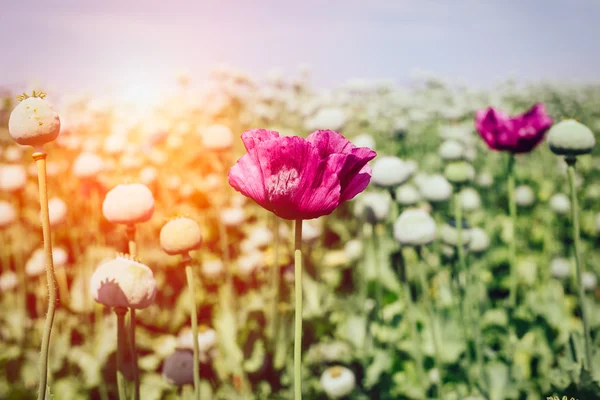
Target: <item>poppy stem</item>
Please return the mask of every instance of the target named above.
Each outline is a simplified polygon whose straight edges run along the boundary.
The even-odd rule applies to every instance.
[[[273,292],[272,317],[272,338],[274,344],[278,338],[279,320],[279,312],[278,308],[279,304],[279,295],[280,275],[279,258],[280,226],[278,217],[273,214],[274,234],[274,243],[273,247],[274,251],[274,259],[271,274],[271,284]]]
[[[40,371],[40,375],[38,395],[38,400],[42,400],[46,399],[48,376],[48,358],[51,334],[55,313],[55,309],[57,301],[57,290],[53,263],[51,233],[49,215],[46,170],[46,160],[47,154],[42,151],[35,151],[32,158],[36,161],[38,176],[39,194],[42,218],[43,238],[46,262],[46,273],[47,279],[49,300],[48,305],[48,310],[45,321],[41,348]]]
[[[571,207],[573,227],[573,233],[575,249],[576,269],[578,285],[578,294],[581,310],[581,316],[584,327],[584,332],[587,368],[593,377],[593,368],[590,331],[589,321],[587,317],[584,290],[582,279],[582,274],[583,266],[581,258],[581,249],[580,236],[579,217],[578,202],[575,183],[575,169],[576,157],[566,157],[566,161],[568,165],[568,176],[571,194]]]
[[[383,305],[382,276],[381,271],[382,267],[381,263],[382,259],[380,248],[378,241],[377,226],[376,224],[372,224],[372,241],[373,251],[375,259],[376,272],[375,293],[375,297],[377,305],[377,314],[379,321],[382,325],[384,324]]]
[[[125,341],[125,315],[127,312],[127,308],[120,307],[114,309],[117,319],[117,380],[119,400],[127,400],[126,385],[124,374],[124,363]]]
[[[181,265],[185,267],[186,276],[189,292],[189,303],[192,328],[193,346],[193,355],[194,363],[193,367],[194,379],[194,388],[196,400],[201,400],[200,374],[199,355],[198,332],[198,322],[196,304],[195,288],[193,272],[190,264],[192,260],[187,252],[181,259]]]
[[[134,385],[134,400],[140,400],[140,382],[138,369],[136,345],[135,335],[136,327],[136,316],[135,309],[131,308],[130,315],[129,338],[130,336],[130,349],[132,358]],[[127,231],[129,255],[132,257],[137,257],[137,248],[135,240],[136,228],[134,224],[127,225]]]
[[[302,253],[301,249],[302,237],[302,219],[295,220],[295,249],[294,253],[295,263],[295,325],[294,348],[294,386],[295,400],[302,400],[302,372],[301,368],[302,332],[302,266]]]
[[[508,178],[507,187],[510,222],[509,254],[510,272],[510,282],[509,305],[512,309],[516,306],[517,290],[516,252],[516,240],[515,236],[517,215],[515,195],[515,173],[514,169],[515,157],[512,153],[509,155],[508,170]]]

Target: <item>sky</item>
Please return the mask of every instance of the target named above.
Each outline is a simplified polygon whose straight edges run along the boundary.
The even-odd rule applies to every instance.
[[[19,90],[32,81],[65,91],[81,88],[97,90],[108,87],[157,87],[172,83],[178,72],[187,71],[193,79],[202,80],[215,64],[228,64],[260,77],[273,68],[280,68],[286,75],[295,76],[300,65],[310,65],[313,83],[329,88],[353,78],[392,80],[401,83],[408,81],[415,70],[424,70],[477,85],[484,85],[511,77],[521,81],[555,80],[600,81],[600,0],[453,0],[307,0],[294,2],[281,0],[160,1],[154,0],[0,0],[0,85]]]

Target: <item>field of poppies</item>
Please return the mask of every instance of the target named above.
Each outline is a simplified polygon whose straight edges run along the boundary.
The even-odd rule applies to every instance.
[[[593,136],[600,131],[600,86],[556,84],[520,85],[510,81],[480,91],[427,75],[402,88],[386,82],[353,81],[330,90],[315,88],[306,76],[255,78],[232,69],[217,69],[203,88],[194,87],[182,76],[159,106],[144,109],[99,96],[0,90],[0,399],[76,400],[93,399],[297,400],[488,399],[600,398],[600,288],[596,287],[600,268],[600,161]]]

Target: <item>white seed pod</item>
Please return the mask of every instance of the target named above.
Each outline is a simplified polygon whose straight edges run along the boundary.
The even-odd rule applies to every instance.
[[[0,275],[0,293],[2,293],[15,289],[18,285],[18,278],[17,274],[9,270],[4,272]]]
[[[146,185],[152,185],[157,180],[158,176],[158,171],[155,167],[151,166],[145,166],[140,172],[139,177],[141,182]]]
[[[302,225],[302,241],[307,242],[312,242],[322,236],[323,230],[323,220],[319,218],[317,219],[307,220],[303,220]]]
[[[157,286],[152,271],[148,266],[124,256],[119,255],[112,259],[101,264],[92,275],[90,286],[91,293],[95,301],[108,307],[121,307],[138,309],[142,309],[147,307],[153,303],[157,292]]]
[[[386,219],[390,211],[391,205],[391,196],[386,192],[363,192],[356,197],[356,201],[354,205],[354,215],[358,218],[365,220],[372,224],[383,221]]]
[[[354,373],[348,368],[341,366],[335,366],[329,368],[324,371],[320,379],[321,386],[329,398],[336,399],[344,397],[350,394],[354,390],[356,382]]]
[[[103,203],[103,213],[105,218],[112,223],[129,224],[134,224],[148,221],[153,216],[155,202],[151,191],[145,185],[135,183],[133,184],[121,184],[116,186],[107,193]]]
[[[15,208],[12,203],[4,200],[0,200],[0,229],[8,227],[17,220],[17,213]]]
[[[416,171],[416,167],[414,163],[408,162],[393,156],[384,156],[376,159],[373,165],[371,182],[377,186],[386,187],[392,187],[400,185],[407,181]]]
[[[441,229],[440,234],[442,241],[446,244],[454,247],[458,246],[458,231],[456,227],[457,226],[456,222],[452,219],[449,223],[444,224]],[[468,246],[470,242],[471,238],[471,229],[468,225],[463,219],[461,237],[463,246]]]
[[[344,246],[344,250],[348,258],[351,262],[356,261],[362,256],[363,252],[363,245],[361,240],[355,239],[351,239],[346,242]]]
[[[216,279],[222,276],[224,269],[224,265],[221,259],[211,259],[209,260],[203,260],[201,267],[201,271],[203,276],[209,279]]]
[[[571,262],[565,258],[557,257],[552,260],[550,265],[551,271],[552,276],[558,279],[564,279],[569,277],[571,273]]]
[[[27,174],[26,170],[22,165],[18,164],[2,164],[0,167],[0,191],[8,192],[9,193],[13,193],[24,189],[27,182]]]
[[[406,206],[417,204],[421,199],[421,195],[418,190],[414,185],[410,184],[404,184],[395,189],[395,196],[397,203]]]
[[[550,199],[549,204],[550,202],[550,207],[555,213],[563,215],[570,213],[570,199],[566,194],[562,193],[555,193]]]
[[[428,212],[421,209],[412,208],[403,211],[394,224],[394,237],[397,242],[403,246],[421,246],[429,244],[435,240],[437,229],[435,221]]]
[[[264,265],[264,255],[259,251],[255,250],[251,252],[240,256],[237,261],[238,273],[241,277],[247,278],[257,269]]]
[[[470,236],[471,240],[469,242],[469,248],[471,252],[476,253],[481,253],[485,251],[489,248],[490,244],[490,239],[486,231],[478,227],[470,229]]]
[[[305,125],[306,129],[312,131],[322,129],[328,129],[340,132],[344,127],[347,121],[347,117],[345,111],[340,108],[324,108],[317,111],[316,115],[307,121]]]
[[[376,144],[374,138],[370,135],[366,133],[363,133],[358,135],[351,140],[352,143],[357,147],[366,147],[371,149],[372,150],[376,150]]]
[[[481,207],[481,199],[479,193],[474,188],[468,187],[461,190],[459,194],[460,203],[463,210],[467,212],[471,212],[476,210]]]
[[[96,154],[88,152],[85,152],[80,154],[75,160],[73,164],[72,170],[74,175],[80,178],[91,178],[95,177],[105,169],[104,161],[101,157]]]
[[[240,226],[244,222],[246,218],[246,214],[244,209],[240,207],[233,207],[227,208],[222,210],[220,215],[222,223],[226,226],[231,227]]]
[[[462,159],[465,155],[465,149],[463,145],[459,141],[455,140],[445,140],[441,145],[439,149],[439,154],[442,159],[446,161],[453,161]]]
[[[66,250],[64,248],[60,247],[54,247],[52,251],[53,255],[53,265],[55,269],[62,268],[63,268],[67,265],[68,259],[68,254]]]
[[[572,119],[568,119],[560,122],[551,127],[548,134],[548,141],[551,151],[558,155],[574,156],[591,153],[595,145],[595,137],[591,130],[586,126]]]
[[[49,215],[49,219],[51,227],[56,227],[60,225],[66,221],[67,213],[67,205],[62,199],[58,198],[51,198],[48,202]]]
[[[25,268],[26,275],[33,278],[45,273],[46,267],[46,261],[45,252],[43,248],[39,248],[34,251],[30,256],[26,263]]]
[[[444,176],[437,174],[425,177],[418,186],[420,192],[423,197],[427,200],[431,202],[436,202],[447,201],[451,197],[453,189],[451,184],[449,182]]]
[[[475,171],[471,164],[465,161],[456,161],[448,164],[445,169],[444,174],[447,179],[451,182],[455,184],[462,184],[471,181],[475,178]]]
[[[209,126],[203,130],[201,135],[204,146],[208,149],[215,150],[226,150],[232,147],[234,138],[230,128],[224,125],[220,124],[214,124]]]
[[[9,132],[12,138],[19,144],[37,147],[53,141],[58,137],[60,130],[60,119],[58,114],[46,100],[36,97],[29,97],[20,102],[11,113],[9,120]]]
[[[163,226],[160,232],[160,244],[163,250],[169,255],[186,254],[190,251],[198,249],[202,243],[202,237],[200,228],[197,222],[189,218],[183,217],[172,219]]]
[[[488,188],[492,186],[494,182],[493,176],[489,173],[489,172],[486,171],[479,173],[476,179],[476,183],[481,187]]]
[[[250,242],[254,245],[255,248],[262,248],[266,247],[272,243],[274,235],[272,231],[268,227],[261,225],[256,225],[251,231],[248,238]]]
[[[592,272],[587,271],[582,273],[582,283],[585,290],[586,291],[593,291],[596,289],[597,285],[597,275]]]
[[[530,186],[526,185],[518,185],[515,190],[515,201],[518,206],[524,207],[528,207],[534,204],[535,200],[535,194],[533,190]]]

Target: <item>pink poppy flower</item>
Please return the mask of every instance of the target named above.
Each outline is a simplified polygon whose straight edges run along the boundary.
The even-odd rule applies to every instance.
[[[375,152],[367,148],[358,148],[337,132],[328,130],[315,131],[305,139],[295,136],[280,137],[278,132],[261,129],[254,129],[242,133],[242,140],[248,152],[229,170],[229,182],[232,187],[246,196],[251,198],[264,208],[287,220],[311,219],[330,214],[342,203],[351,199],[364,190],[370,182],[371,168],[366,164],[376,156]]]
[[[530,109],[524,113],[513,117],[508,116],[507,114],[491,107],[485,110],[478,110],[475,115],[475,126],[480,135],[485,141],[489,148],[494,150],[507,151],[514,153],[524,153],[532,151],[543,139],[545,134],[551,126],[553,122],[551,118],[547,113],[543,104],[537,103]]]

